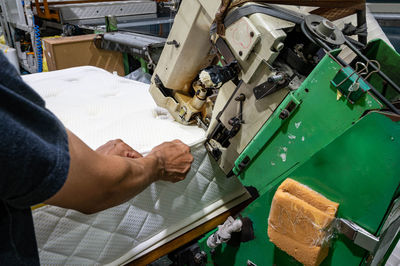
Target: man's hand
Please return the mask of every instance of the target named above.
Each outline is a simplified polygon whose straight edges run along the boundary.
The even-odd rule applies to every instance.
[[[156,176],[161,180],[175,182],[183,180],[186,176],[190,168],[193,161],[193,157],[190,153],[190,148],[185,144],[179,140],[175,140],[171,142],[165,142],[158,146],[152,149],[148,156],[157,158],[158,165],[160,176]],[[97,152],[103,155],[117,155],[122,157],[137,158],[143,157],[140,153],[136,151],[120,139],[110,141],[96,149]]]
[[[141,154],[132,148],[120,139],[115,139],[117,140],[113,140],[109,141],[105,144],[96,149],[96,153],[97,152],[104,155],[116,155],[124,157],[135,158],[139,158],[143,157]]]
[[[141,192],[153,182],[161,179],[173,182],[183,180],[190,169],[193,159],[188,146],[177,140],[164,143],[154,148],[147,156],[143,157],[126,144],[119,140],[111,141],[94,151],[67,129],[70,158],[70,164],[67,178],[61,189],[44,203],[48,204],[73,209],[88,214],[94,213],[120,204],[130,199]]]
[[[190,169],[191,165],[193,161],[193,156],[191,155],[189,146],[188,146],[179,140],[175,140],[171,142],[165,142],[160,145],[153,148],[151,152],[146,156],[151,157],[153,156],[156,157],[159,163],[157,164],[161,167],[160,172],[161,173],[160,180],[168,181],[173,182],[177,182],[183,180],[186,176]]]

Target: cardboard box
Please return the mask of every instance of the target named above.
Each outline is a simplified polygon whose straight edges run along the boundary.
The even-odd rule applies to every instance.
[[[70,37],[52,38],[43,40],[44,51],[49,71],[58,70],[73,67],[90,65],[105,69],[110,72],[117,71],[118,75],[123,76],[125,75],[123,61],[123,57],[121,52],[104,50],[96,48],[93,41],[97,34],[90,34],[88,35],[83,35]]]

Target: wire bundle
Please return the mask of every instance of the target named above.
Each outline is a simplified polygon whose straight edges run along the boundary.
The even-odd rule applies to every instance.
[[[34,25],[35,34],[35,38],[37,53],[36,51],[37,63],[37,72],[42,72],[43,70],[42,57],[43,59],[42,48],[41,37],[40,33],[40,29],[38,25]]]

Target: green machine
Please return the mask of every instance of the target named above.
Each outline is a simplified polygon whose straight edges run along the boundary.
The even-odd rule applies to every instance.
[[[298,90],[289,94],[235,162],[234,172],[243,184],[257,188],[259,196],[240,213],[240,217],[247,217],[252,223],[254,239],[240,243],[225,243],[213,249],[207,247],[207,240],[217,229],[209,233],[198,242],[201,250],[207,253],[206,265],[302,265],[270,242],[267,234],[268,220],[271,202],[275,192],[282,181],[289,177],[302,183],[341,205],[336,216],[352,221],[375,237],[376,245],[369,251],[342,234],[335,235],[327,258],[323,261],[322,265],[382,265],[399,239],[400,223],[400,122],[400,116],[389,110],[367,88],[354,103],[344,95],[339,98],[338,88],[333,81],[347,78],[342,74],[343,68],[332,55],[326,55],[302,84]],[[399,69],[400,55],[380,39],[370,42],[365,53],[369,60],[382,61],[381,70],[387,73],[395,83],[400,83]],[[398,99],[399,93],[385,83],[377,74],[373,73],[364,84],[375,88],[393,102]],[[292,102],[296,105],[287,119],[282,119],[282,113]]]
[[[363,27],[346,26],[342,31],[327,19],[278,6],[246,1],[229,9],[229,1],[183,0],[169,37],[153,75],[150,91],[157,104],[168,109],[176,120],[184,125],[196,123],[207,130],[206,149],[229,178],[238,178],[252,195],[252,201],[235,216],[194,243],[186,262],[177,265],[296,265],[301,264],[272,243],[268,237],[269,217],[273,198],[279,186],[289,177],[339,205],[329,236],[329,252],[322,265],[383,265],[400,237],[400,87],[400,55],[380,39],[365,44],[354,41],[349,36],[362,32]],[[340,55],[342,44],[354,54],[353,59],[345,61]],[[350,1],[337,1],[339,7]],[[365,40],[364,34],[359,40]]]

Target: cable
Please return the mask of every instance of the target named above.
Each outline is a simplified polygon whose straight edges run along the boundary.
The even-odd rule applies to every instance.
[[[33,20],[35,35],[36,50],[37,50],[36,54],[37,60],[37,72],[42,72],[43,70],[43,62],[42,57],[43,59],[42,46],[41,39],[40,30],[39,26],[35,24],[34,19]]]
[[[305,36],[312,41],[316,43],[322,48],[326,50],[331,57],[336,59],[337,63],[342,67],[347,67],[349,66],[343,59],[338,56],[334,56],[330,53],[333,49],[327,44],[318,38],[313,36],[308,30],[303,22],[301,25],[301,29]],[[392,111],[397,114],[400,114],[400,110],[398,109],[388,100],[377,90],[365,80],[369,87],[372,94],[373,94],[384,104]],[[372,63],[371,65],[375,70],[379,70],[376,72],[397,91],[400,92],[399,87],[389,78],[374,65]],[[345,44],[358,56],[362,59],[367,62],[370,60],[364,56],[348,39],[345,39]]]

